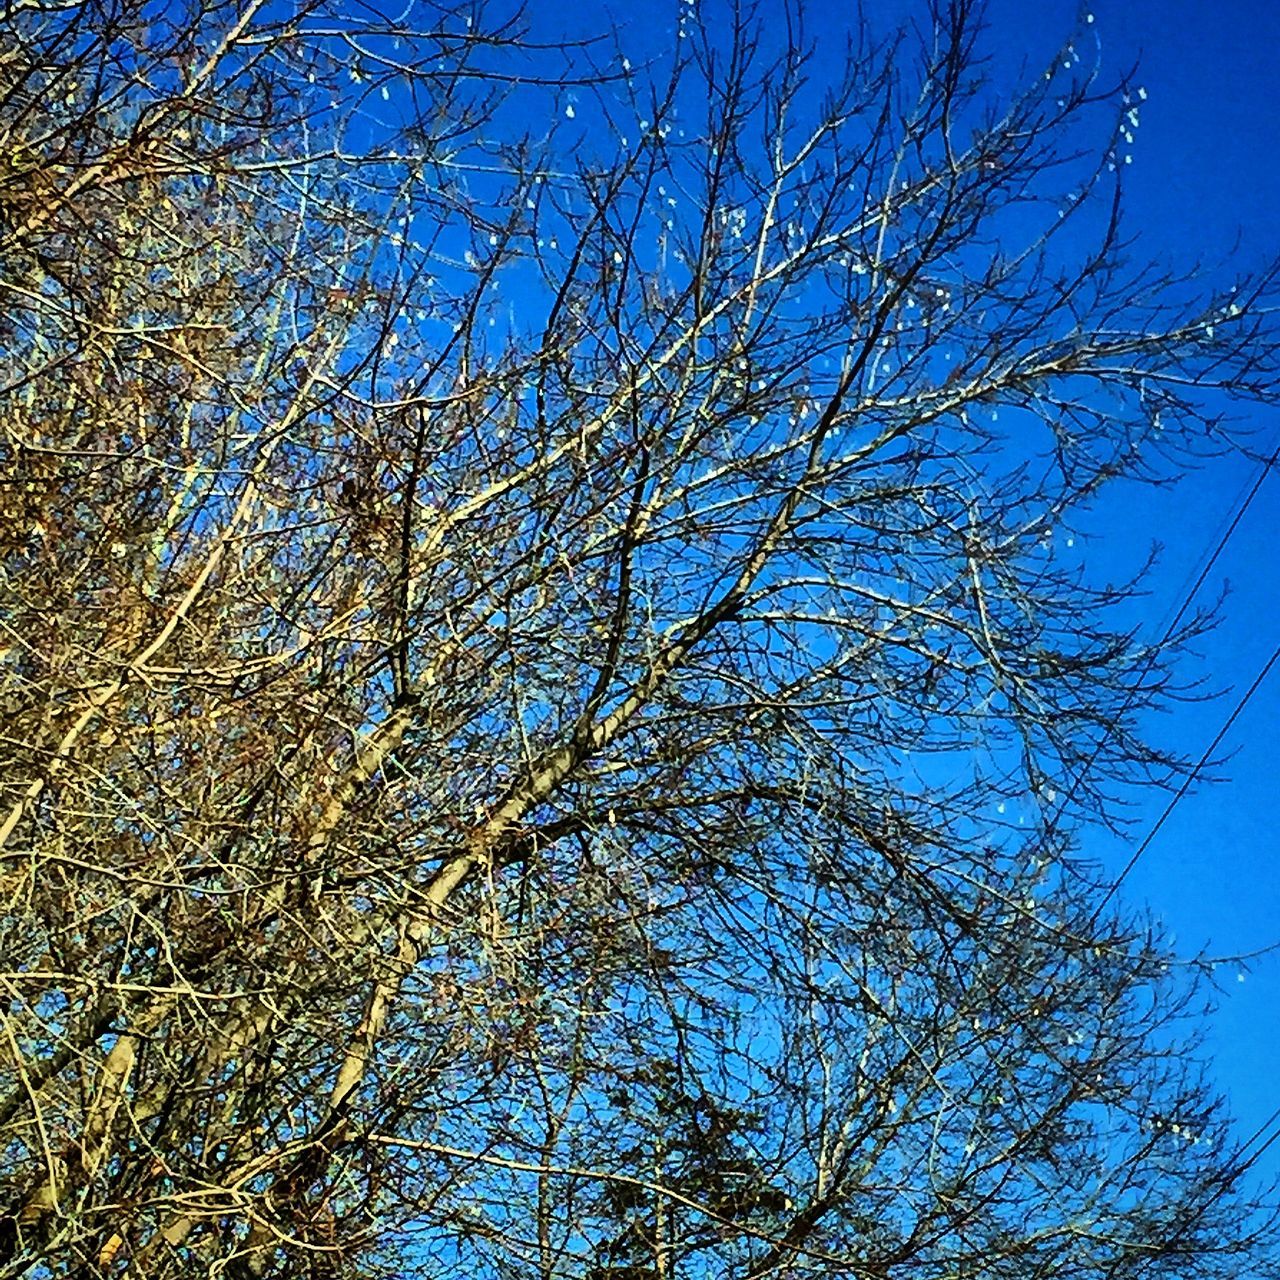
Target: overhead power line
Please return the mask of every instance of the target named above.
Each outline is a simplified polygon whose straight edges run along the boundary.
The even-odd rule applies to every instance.
[[[1146,676],[1154,665],[1158,652],[1173,636],[1251,506],[1267,477],[1280,459],[1280,443],[1261,465],[1255,478],[1201,569],[1185,593],[1176,612],[1156,643],[1119,711],[1120,719],[1131,709]],[[1058,812],[1064,813],[1099,757],[1106,740],[1105,734],[1095,745],[1084,765],[1073,781]],[[1054,821],[1046,834],[1051,835],[1055,825]],[[1108,900],[1117,885],[1106,895]],[[1122,875],[1127,875],[1132,863]],[[1150,836],[1143,843],[1144,847],[1150,840]]]
[[[1211,742],[1170,800],[1154,825],[1141,842],[1123,869],[1113,882],[1092,916],[1094,922],[1127,877],[1197,778],[1237,719],[1260,687],[1280,657],[1280,645],[1278,645],[1238,702]]]

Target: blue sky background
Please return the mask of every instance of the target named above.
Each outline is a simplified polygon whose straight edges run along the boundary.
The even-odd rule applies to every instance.
[[[1121,74],[1138,62],[1137,82],[1148,92],[1127,178],[1129,230],[1140,233],[1138,255],[1201,260],[1207,278],[1226,279],[1280,252],[1280,171],[1275,154],[1280,131],[1280,5],[1271,0],[1099,0],[1089,7],[1101,45],[1103,73]],[[1183,953],[1245,954],[1280,941],[1280,861],[1277,857],[1276,762],[1280,755],[1280,667],[1251,700],[1223,743],[1232,758],[1179,804],[1132,872],[1124,890],[1129,902],[1144,903],[1174,932]],[[1213,702],[1185,707],[1150,722],[1154,736],[1198,757],[1280,642],[1280,559],[1273,541],[1280,509],[1280,476],[1268,476],[1202,590],[1206,604],[1229,584],[1220,625],[1185,670],[1231,691]],[[1165,548],[1141,615],[1149,634],[1159,634],[1258,471],[1258,463],[1237,456],[1212,463],[1168,492],[1126,489],[1101,505],[1086,555],[1100,569],[1136,563],[1154,540]],[[1275,1055],[1280,1042],[1280,954],[1219,969],[1223,998],[1210,1032],[1216,1075],[1246,1135],[1263,1123],[1280,1101]],[[990,9],[993,41],[1013,65],[1051,50],[1077,17],[1075,5],[995,0]],[[1095,834],[1084,845],[1117,871],[1159,815],[1166,798],[1152,796],[1139,806],[1133,843]],[[1247,414],[1255,448],[1268,455],[1280,442],[1280,407],[1259,408]],[[1260,1160],[1259,1169],[1280,1174],[1280,1144]]]

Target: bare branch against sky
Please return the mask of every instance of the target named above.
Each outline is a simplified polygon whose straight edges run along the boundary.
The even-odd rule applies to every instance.
[[[0,1277],[579,1277],[583,1280],[834,1277],[1124,1280],[1261,1275],[1274,1255],[1273,1216],[1200,1063],[1198,976],[1099,882],[1086,838],[1139,783],[1176,784],[1186,764],[1136,732],[1142,714],[1183,694],[1169,658],[1207,623],[1193,610],[1159,652],[1136,641],[1120,618],[1132,585],[1095,580],[1065,534],[1106,485],[1168,479],[1232,444],[1221,413],[1277,392],[1274,278],[1150,266],[1123,212],[1123,179],[1145,92],[1101,76],[1082,26],[1017,83],[989,75],[979,11],[969,0],[904,5],[901,24],[812,22],[798,6],[682,5],[672,30],[464,6],[20,0],[0,18],[0,932]]]

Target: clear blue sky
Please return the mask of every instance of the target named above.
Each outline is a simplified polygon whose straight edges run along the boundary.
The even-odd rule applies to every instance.
[[[1097,0],[1091,6],[1105,70],[1118,74],[1138,62],[1137,81],[1149,91],[1127,178],[1131,231],[1142,231],[1138,249],[1152,256],[1203,260],[1207,275],[1255,265],[1280,251],[1280,167],[1275,152],[1280,129],[1280,2],[1268,0]],[[1280,860],[1277,856],[1276,762],[1280,757],[1280,674],[1277,667],[1237,721],[1223,746],[1236,752],[1215,780],[1183,799],[1133,871],[1125,890],[1130,901],[1147,903],[1177,936],[1180,951],[1249,952],[1280,940]],[[1206,600],[1230,582],[1220,627],[1188,670],[1232,691],[1223,698],[1150,721],[1153,733],[1193,755],[1202,752],[1280,641],[1280,560],[1273,539],[1280,520],[1280,475],[1269,475],[1204,588]],[[1258,466],[1241,457],[1212,464],[1168,493],[1126,493],[1098,520],[1089,558],[1100,566],[1136,561],[1154,539],[1166,549],[1142,613],[1153,633],[1169,616]],[[1280,959],[1277,955],[1219,971],[1225,994],[1213,1025],[1215,1072],[1244,1132],[1251,1132],[1280,1102],[1275,1056],[1280,1040]],[[995,0],[990,10],[995,41],[1011,60],[1045,47],[1071,26],[1077,11],[1072,3]],[[1268,454],[1280,441],[1280,406],[1250,413],[1256,446]],[[1117,869],[1127,860],[1131,846],[1101,836],[1087,845]],[[1140,807],[1139,839],[1165,804],[1155,797]],[[1280,1172],[1280,1147],[1272,1147],[1261,1167]]]

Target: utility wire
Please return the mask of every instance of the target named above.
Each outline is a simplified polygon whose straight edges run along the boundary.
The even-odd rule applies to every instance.
[[[1269,1116],[1258,1126],[1247,1140],[1240,1146],[1239,1155],[1243,1157],[1248,1148],[1253,1145],[1280,1116],[1280,1106],[1277,1106]],[[1254,1165],[1270,1146],[1280,1138],[1280,1129],[1277,1129],[1253,1153],[1243,1160],[1240,1166],[1240,1172],[1245,1172]]]
[[[1166,806],[1164,810],[1112,884],[1094,912],[1091,923],[1096,923],[1099,915],[1117,891],[1192,785],[1234,723],[1262,684],[1280,657],[1280,645],[1278,645],[1238,702],[1216,735]]]
[[[1092,916],[1091,925],[1095,923],[1186,794],[1219,745],[1280,659],[1280,646],[1278,644],[1196,764],[1110,886]],[[1280,444],[1262,465],[1255,479],[1205,564],[1184,596],[1181,605],[1165,630],[1157,647],[1162,646],[1171,637],[1247,512],[1270,472],[1280,458]],[[1241,1161],[1235,1172],[1237,1176],[1250,1170],[1280,1137],[1280,1128],[1275,1129],[1247,1158],[1245,1154],[1280,1118],[1279,1105],[1255,1129],[1239,1149]],[[1073,785],[1070,795],[1074,793],[1102,750],[1099,742]],[[1131,707],[1138,686],[1135,685],[1124,705],[1121,715]],[[1153,665],[1155,657],[1154,651],[1141,672],[1144,677]]]
[[[1280,1106],[1277,1106],[1270,1114],[1235,1151],[1236,1162],[1225,1169],[1221,1178],[1219,1187],[1209,1203],[1214,1203],[1230,1190],[1235,1181],[1251,1170],[1257,1163],[1263,1154],[1280,1138],[1280,1129],[1276,1129],[1252,1154],[1244,1155],[1280,1117]]]
[[[1254,480],[1209,556],[1185,593],[1175,614],[1154,646],[1117,714],[1120,719],[1132,708],[1144,679],[1153,667],[1160,650],[1172,637],[1245,516],[1272,469],[1280,459],[1280,442],[1262,464]],[[1235,709],[1208,749],[1119,875],[1112,883],[1090,919],[1093,924],[1135,866],[1175,807],[1186,793],[1220,741],[1280,656],[1279,647]],[[1046,841],[1054,835],[1060,818],[1064,815],[1101,753],[1106,741],[1104,734],[1095,744],[1084,764],[1073,780],[1060,807],[1051,818],[1045,833]]]
[[[1270,472],[1280,459],[1280,442],[1270,457],[1262,461],[1256,474],[1252,479],[1246,478],[1242,483],[1230,510],[1225,513],[1210,538],[1216,548],[1206,563],[1203,555],[1185,576],[1181,590],[1186,593],[1183,597],[1184,603],[1194,596],[1203,583],[1213,563],[1232,536]],[[1188,588],[1187,584],[1193,579],[1195,583]]]
[[[1263,463],[1253,483],[1244,497],[1229,524],[1220,536],[1211,554],[1184,595],[1180,606],[1155,645],[1121,707],[1117,717],[1122,717],[1131,709],[1141,687],[1142,681],[1154,666],[1158,652],[1172,637],[1243,519],[1272,469],[1280,459],[1280,443]],[[1058,814],[1064,814],[1101,753],[1106,740],[1105,734],[1096,744],[1068,790]],[[1056,827],[1057,815],[1049,825],[1046,837],[1052,836]],[[1121,881],[1127,875],[1138,855],[1135,856],[1121,876]],[[1108,902],[1118,885],[1118,880],[1103,900]],[[1150,834],[1143,843],[1143,850],[1150,842]]]

